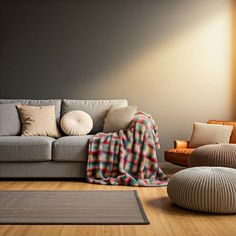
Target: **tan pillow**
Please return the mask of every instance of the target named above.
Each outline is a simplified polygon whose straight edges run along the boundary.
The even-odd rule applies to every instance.
[[[21,135],[24,136],[47,136],[54,137],[56,138],[61,136],[57,127],[56,120],[55,111],[55,107],[54,105],[50,106],[36,106],[18,105],[17,107],[19,111],[22,124],[22,131]]]
[[[77,110],[72,110],[74,111],[67,112],[67,113],[63,115],[60,122],[62,130],[68,135],[75,136],[85,135],[89,133],[92,130],[93,126],[93,121],[89,114],[83,111]]]
[[[195,122],[193,125],[193,129],[191,138],[189,146],[191,148],[196,148],[204,145],[213,144],[225,143],[229,143],[230,137],[234,126],[215,124],[208,124]]]
[[[120,130],[126,130],[134,117],[135,114],[137,110],[137,106],[129,106],[125,107],[115,106],[111,106],[104,120],[104,125],[103,132],[107,133],[112,132],[116,132]]]

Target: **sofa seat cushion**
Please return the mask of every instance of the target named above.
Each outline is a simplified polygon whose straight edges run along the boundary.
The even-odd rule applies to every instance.
[[[50,161],[51,157],[52,143],[55,139],[50,137],[43,137],[41,136],[33,137],[11,136],[3,136],[5,137],[0,137],[0,162],[6,162],[37,161]]]
[[[93,136],[91,135],[87,135],[83,136],[68,136],[62,137],[53,142],[53,152],[52,159],[55,161],[70,161],[83,162],[87,162],[88,148],[88,144],[89,138]]]
[[[190,148],[181,148],[179,149],[170,149],[166,151],[165,152],[165,160],[174,164],[175,164],[179,165],[188,167],[188,161],[190,154],[196,149]]]

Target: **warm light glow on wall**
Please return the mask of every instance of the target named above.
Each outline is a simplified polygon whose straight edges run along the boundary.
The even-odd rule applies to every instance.
[[[200,121],[205,122],[209,119],[224,119],[228,120],[232,119],[232,98],[231,93],[232,79],[231,56],[232,51],[231,42],[231,17],[229,5],[203,22],[193,25],[181,32],[179,32],[164,41],[150,44],[128,63],[118,68],[106,75],[93,86],[97,88],[91,92],[90,96],[98,96],[102,93],[106,94],[106,97],[126,97],[133,104],[139,104],[139,109],[151,113],[160,125],[161,141],[166,144],[163,149],[171,145],[171,141],[176,138],[189,138],[191,131],[193,121]]]
[[[0,22],[2,35],[0,39],[2,61],[0,95],[6,98],[43,98],[100,99],[127,98],[130,104],[138,105],[138,109],[150,113],[159,124],[160,138],[162,150],[172,147],[172,139],[189,139],[193,121],[205,122],[209,119],[222,119],[231,120],[236,117],[236,16],[236,0],[194,0],[118,1],[58,1],[37,1],[36,5],[28,1],[1,1],[1,8],[2,13]],[[232,8],[234,13],[232,19]]]
[[[232,98],[233,102],[232,106],[233,116],[234,120],[236,120],[236,0],[232,0],[232,85]]]

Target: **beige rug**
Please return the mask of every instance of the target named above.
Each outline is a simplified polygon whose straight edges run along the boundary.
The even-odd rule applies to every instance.
[[[148,220],[136,191],[78,191],[56,190],[50,191],[46,190],[40,191],[34,190],[36,191],[4,191],[0,191],[0,224],[149,224]]]

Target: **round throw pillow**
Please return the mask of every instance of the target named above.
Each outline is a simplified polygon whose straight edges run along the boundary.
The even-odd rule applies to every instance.
[[[83,111],[75,110],[73,110],[63,115],[60,122],[62,130],[68,135],[72,136],[76,136],[85,135],[89,133],[92,129],[93,125],[93,121],[89,114]]]

